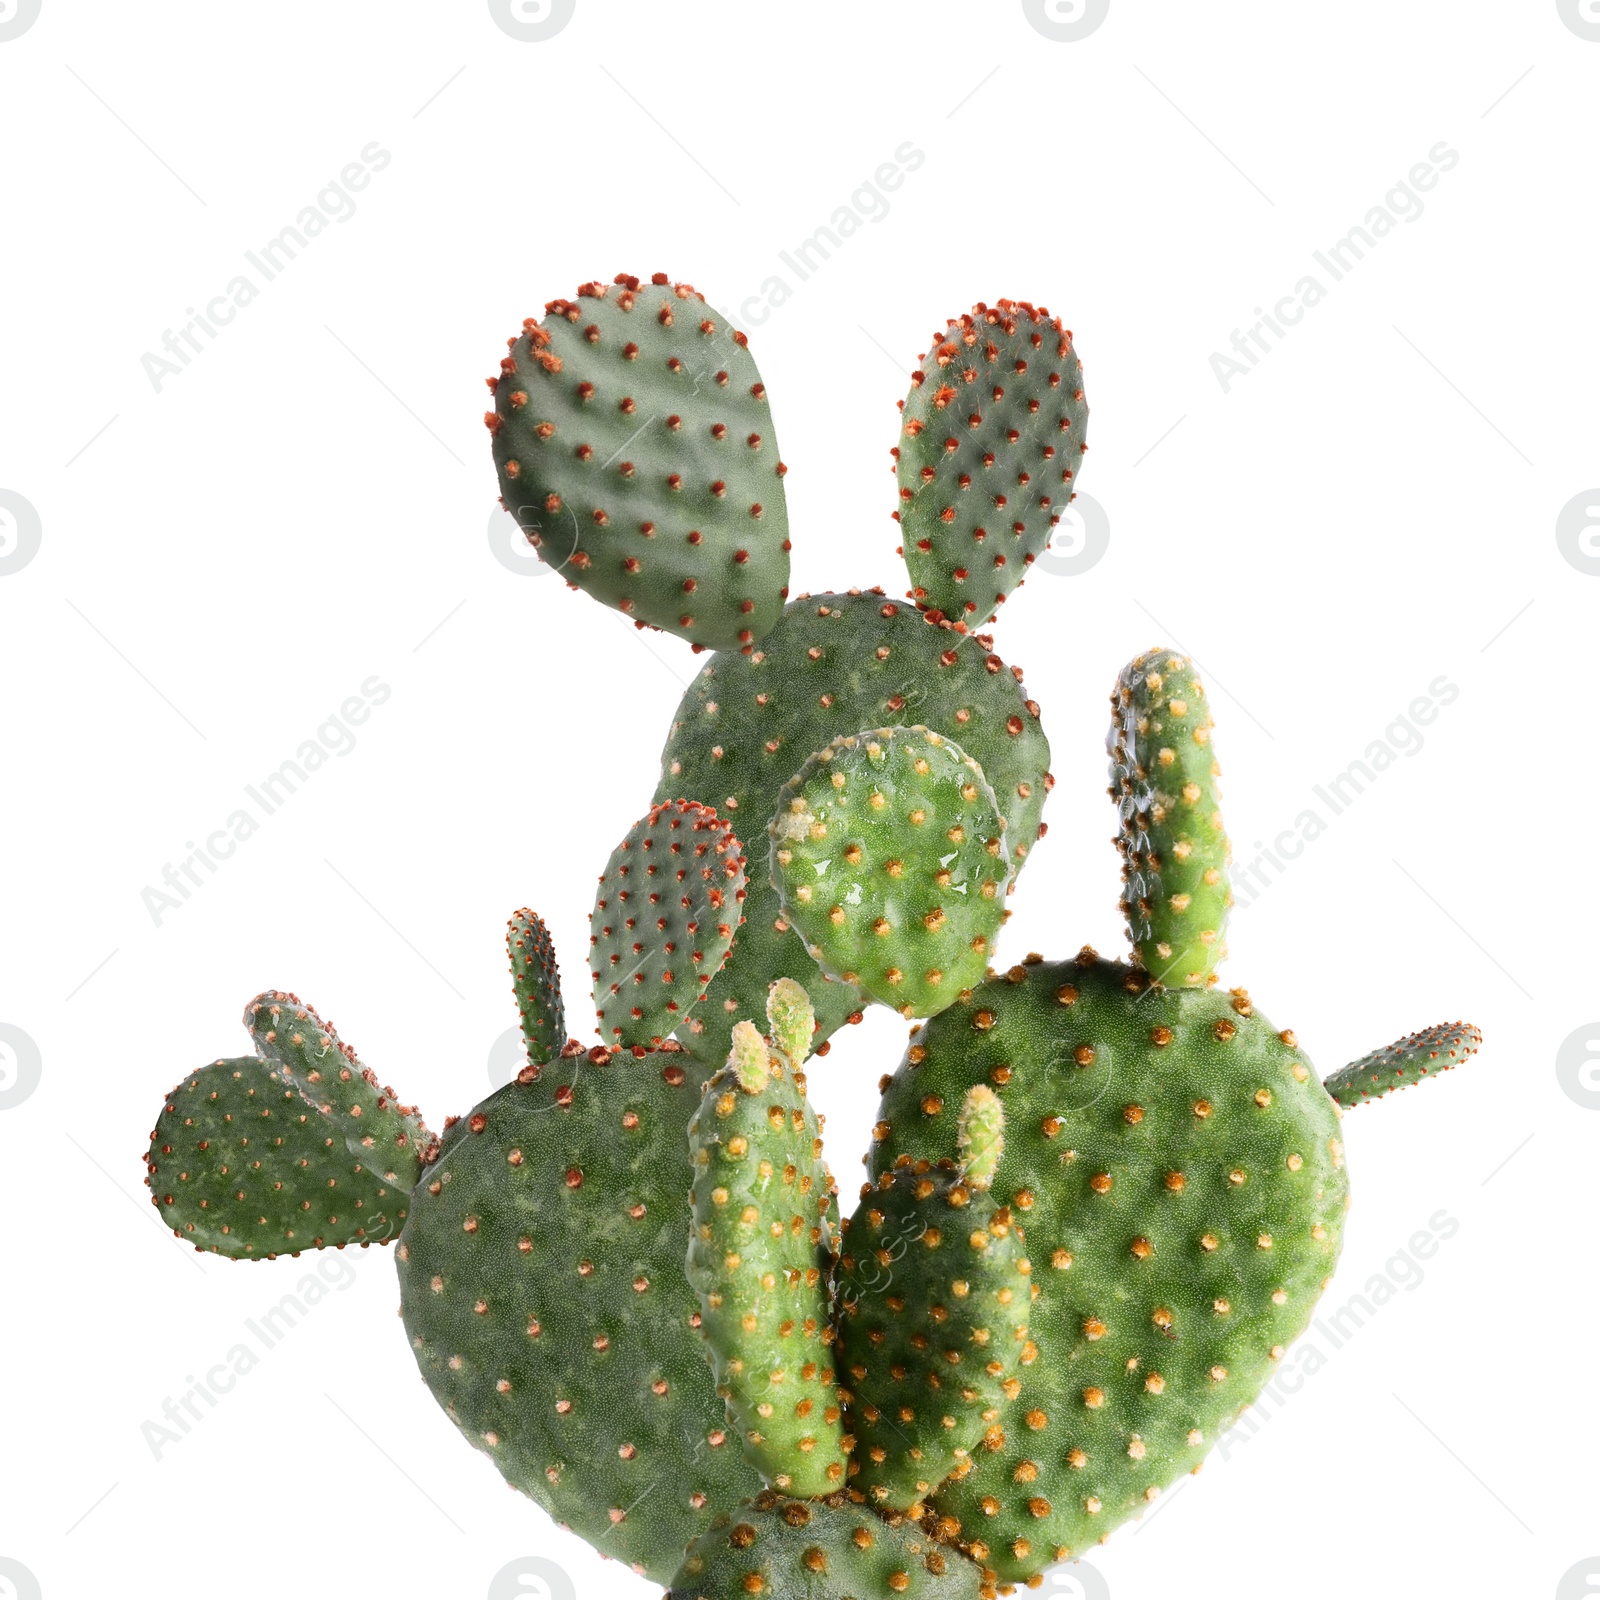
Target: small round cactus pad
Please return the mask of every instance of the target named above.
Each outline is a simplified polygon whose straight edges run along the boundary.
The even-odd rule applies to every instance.
[[[637,621],[711,648],[748,647],[773,625],[788,593],[789,545],[783,477],[766,390],[744,339],[690,287],[657,274],[647,281],[622,274],[613,284],[585,283],[574,298],[547,302],[543,321],[528,319],[493,379],[494,409],[486,415],[504,503],[548,563],[578,587]]]
[[[770,1490],[718,1519],[691,1547],[665,1600],[844,1600],[896,1600],[979,1600],[994,1593],[979,1568],[957,1550],[942,1544],[910,1520],[880,1518],[841,1495],[822,1500],[792,1500]]]
[[[775,815],[781,790],[808,758],[838,737],[868,728],[922,724],[947,732],[982,767],[1004,817],[1006,856],[1014,879],[1041,830],[1041,814],[1049,785],[1049,745],[1018,668],[1008,667],[983,638],[935,626],[908,604],[887,599],[879,590],[798,597],[754,652],[721,651],[704,665],[679,706],[663,752],[658,801],[684,796],[713,806],[738,829],[761,829]],[[779,895],[759,870],[749,885],[746,916],[728,960],[680,1040],[717,1066],[726,1058],[733,1022],[762,1014],[771,981],[793,977],[809,988],[816,1012],[819,1045],[864,1003],[862,989],[838,982],[818,982],[818,968],[783,916]]]
[[[1339,1255],[1348,1189],[1336,1109],[1292,1035],[1267,1022],[1242,990],[1161,989],[1144,972],[1085,953],[1072,962],[1028,962],[983,985],[919,1029],[885,1095],[870,1169],[875,1179],[945,1157],[956,1146],[960,1108],[973,1085],[991,1084],[1006,1108],[1005,1146],[991,1192],[1024,1226],[1037,1289],[1028,1327],[1039,1351],[965,1477],[949,1479],[930,1503],[958,1521],[965,1544],[1006,1582],[1022,1582],[1054,1563],[1081,1555],[1120,1523],[1148,1509],[1166,1484],[1195,1466],[1265,1383],[1305,1325]]]
[[[903,406],[903,424],[896,454],[903,550],[918,605],[974,627],[985,625],[1049,543],[1053,529],[1074,493],[1075,476],[1084,450],[1088,410],[1071,333],[1042,307],[1002,299],[993,306],[979,304],[935,334]]]
[[[612,853],[602,877],[591,920],[591,977],[601,1036],[610,1046],[655,1047],[685,1021],[725,959],[741,917],[746,890],[745,855],[731,827],[706,806],[679,800],[655,805]]]
[[[955,743],[924,726],[878,729],[841,737],[811,757],[782,792],[771,824],[771,873],[787,918],[823,970],[910,1016],[934,1014],[982,978],[1004,913],[1004,891],[1011,872],[1003,841],[1005,822],[982,768]]]

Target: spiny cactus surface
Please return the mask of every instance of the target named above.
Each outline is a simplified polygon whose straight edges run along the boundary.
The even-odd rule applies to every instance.
[[[732,828],[707,806],[679,800],[656,804],[612,853],[602,877],[591,920],[591,972],[601,1035],[609,1045],[655,1047],[688,1017],[726,957],[741,917],[746,891],[745,854]]]
[[[693,288],[656,273],[648,282],[623,274],[611,285],[585,283],[574,298],[549,301],[542,321],[527,320],[490,385],[496,402],[487,418],[504,503],[550,565],[576,586],[637,621],[713,648],[747,648],[777,620],[788,590],[789,546],[783,476],[767,394],[743,334],[733,329]]]
[[[1211,743],[1212,721],[1201,681],[1187,658],[1167,650],[1151,650],[1125,666],[1114,689],[1107,749],[1111,759],[1111,791],[1119,813],[1118,847],[1124,862],[1122,904],[1138,960],[1160,984],[1192,987],[1206,984],[1225,953],[1224,931],[1232,896],[1227,871],[1231,849],[1222,822],[1217,791],[1218,765]]]
[[[1012,872],[1004,846],[1005,821],[983,770],[957,744],[920,725],[843,736],[812,756],[783,790],[771,824],[771,873],[787,919],[823,970],[909,1016],[933,1014],[982,977],[1004,913],[1004,891]]]
[[[1036,837],[1048,786],[1049,745],[1019,675],[978,639],[930,625],[913,607],[868,590],[797,598],[752,655],[722,651],[706,663],[680,704],[663,753],[658,800],[684,795],[715,807],[738,830],[764,827],[778,808],[780,791],[807,758],[839,736],[866,728],[919,723],[945,730],[981,766],[998,799],[1013,880]],[[783,916],[778,894],[758,871],[751,882],[745,920],[728,959],[681,1040],[705,1059],[721,1063],[736,1019],[761,1015],[769,982],[784,975],[808,985],[816,1008],[819,1045],[863,1004],[863,992],[851,985],[817,982],[817,967]]]
[[[977,1567],[958,1551],[937,1542],[912,1521],[881,1519],[840,1495],[824,1500],[797,1500],[769,1491],[719,1518],[691,1546],[665,1600],[747,1600],[751,1595],[775,1600],[892,1600],[898,1595],[920,1600],[985,1600],[994,1593]]]
[[[553,1060],[567,1038],[558,964],[551,936],[542,918],[525,907],[514,913],[508,924],[507,945],[528,1065],[539,1068]]]
[[[903,423],[896,454],[903,550],[918,605],[973,627],[985,625],[1043,550],[1070,499],[1086,442],[1087,404],[1071,333],[1042,307],[1002,299],[991,307],[981,303],[935,334],[903,406]]]
[[[1482,1034],[1475,1025],[1459,1022],[1438,1024],[1364,1056],[1325,1079],[1324,1087],[1340,1105],[1351,1108],[1455,1067],[1474,1055],[1482,1045]]]
[[[871,1166],[873,1177],[938,1159],[954,1146],[962,1098],[974,1084],[991,1084],[1006,1106],[1006,1143],[992,1192],[1024,1225],[1037,1288],[1029,1329],[1044,1357],[1027,1369],[1019,1398],[1007,1402],[994,1443],[975,1451],[973,1471],[944,1485],[932,1504],[959,1520],[963,1541],[1007,1581],[1021,1581],[1077,1554],[1151,1504],[1168,1482],[1198,1464],[1303,1329],[1338,1256],[1348,1187],[1335,1107],[1290,1032],[1278,1033],[1241,992],[1157,988],[1143,972],[1085,953],[1075,961],[1017,966],[921,1027],[885,1095]]]
[[[201,1249],[240,1259],[262,1259],[312,1248],[387,1241],[399,1232],[409,1208],[409,1185],[379,1178],[349,1152],[339,1118],[310,1101],[265,1062],[253,1056],[220,1060],[191,1075],[170,1092],[151,1138],[146,1179],[159,1214],[179,1237]]]

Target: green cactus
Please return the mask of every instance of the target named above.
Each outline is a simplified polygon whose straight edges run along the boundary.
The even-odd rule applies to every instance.
[[[979,763],[998,800],[1013,882],[1041,828],[1041,811],[1050,786],[1049,745],[1017,668],[1008,668],[984,640],[932,625],[912,608],[872,590],[797,598],[752,655],[724,651],[707,662],[679,705],[663,754],[658,800],[682,795],[713,806],[749,839],[773,818],[783,788],[808,758],[838,737],[868,728],[920,724],[941,729]],[[865,994],[853,985],[817,982],[816,967],[784,918],[778,892],[756,871],[734,949],[695,1018],[678,1036],[685,1045],[711,1062],[724,1060],[734,1020],[760,1014],[769,982],[781,975],[809,986],[817,1012],[819,1045],[864,1004]]]
[[[1460,1065],[1477,1052],[1482,1042],[1482,1033],[1471,1023],[1441,1023],[1360,1058],[1326,1079],[1323,1087],[1342,1106],[1352,1108]]]
[[[677,800],[656,805],[629,833],[607,862],[591,919],[591,975],[602,1037],[610,1044],[636,1048],[658,1047],[698,1002],[731,947],[746,891],[745,856],[733,830],[708,807]]]
[[[979,1600],[995,1594],[975,1565],[906,1518],[883,1519],[839,1494],[824,1500],[793,1499],[769,1490],[720,1518],[694,1542],[665,1600],[742,1600],[751,1595],[773,1600],[831,1600],[846,1595],[863,1600],[888,1600],[904,1595],[914,1600]]]
[[[956,1141],[964,1159],[947,1170],[927,1162],[883,1174],[877,1184],[864,1185],[860,1205],[843,1230],[839,1294],[841,1362],[850,1430],[857,1443],[857,1486],[872,1505],[911,1512],[952,1475],[970,1471],[971,1455],[1021,1390],[1020,1367],[1036,1355],[1028,1339],[1032,1270],[1014,1214],[989,1191],[1004,1145],[1002,1104],[986,1085],[977,1084],[965,1095]]]
[[[841,737],[811,757],[782,792],[770,827],[772,880],[781,897],[782,913],[826,974],[862,988],[907,1017],[934,1013],[981,979],[1004,913],[1004,890],[1011,874],[1004,847],[1005,820],[981,768],[958,745],[922,726],[870,730]]]
[[[558,1054],[567,1038],[560,980],[553,942],[544,921],[535,913],[525,908],[514,913],[507,927],[507,947],[526,1051],[527,1065],[534,1076]]]
[[[688,1134],[694,1169],[687,1275],[700,1300],[701,1328],[730,1420],[740,1433],[748,1460],[776,1487],[801,1498],[822,1495],[844,1488],[847,1460],[835,1373],[831,1292],[838,1219],[833,1183],[822,1157],[818,1122],[806,1098],[802,1060],[774,1050],[750,1021],[736,1026],[728,1066],[709,1077]]]
[[[1112,696],[1112,718],[1107,743],[1120,826],[1117,844],[1124,861],[1122,904],[1137,959],[1158,983],[1190,987],[1207,984],[1225,954],[1224,929],[1232,897],[1227,872],[1230,850],[1218,807],[1216,758],[1211,745],[1212,722],[1202,686],[1187,658],[1166,650],[1150,650],[1124,667]]]
[[[638,622],[683,636],[699,647],[749,649],[777,620],[788,591],[789,545],[783,477],[766,390],[745,341],[693,288],[656,273],[648,282],[620,274],[612,285],[585,283],[573,299],[548,302],[543,321],[527,320],[490,385],[496,404],[486,416],[504,504],[549,563],[573,584]]]
[[[895,450],[903,547],[916,603],[934,615],[972,627],[984,626],[1048,545],[1054,528],[1074,493],[1075,477],[1084,450],[1088,410],[1071,333],[1043,308],[1001,299],[994,307],[979,304],[935,334],[903,406],[902,436]]]

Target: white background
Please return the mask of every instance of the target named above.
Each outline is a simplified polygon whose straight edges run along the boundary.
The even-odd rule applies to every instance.
[[[296,988],[435,1124],[488,1091],[490,1049],[514,1020],[501,941],[507,912],[530,902],[554,925],[577,1018],[593,874],[650,797],[660,745],[695,657],[491,553],[485,378],[523,318],[591,276],[666,270],[734,309],[840,206],[907,140],[926,161],[752,336],[788,463],[796,589],[878,583],[901,592],[888,453],[907,374],[936,324],[982,297],[1042,300],[1076,331],[1092,412],[1082,485],[1109,517],[1110,550],[1082,576],[1036,575],[1003,611],[996,644],[1042,704],[1059,784],[1000,955],[1122,949],[1102,743],[1106,693],[1121,662],[1157,642],[1193,652],[1212,689],[1230,832],[1248,860],[1375,740],[1442,674],[1459,695],[1235,923],[1227,972],[1329,1069],[1405,1030],[1468,1014],[1488,1036],[1482,1058],[1444,1082],[1354,1114],[1346,1130],[1356,1198],[1334,1300],[1352,1295],[1443,1208],[1459,1231],[1264,1429],[1095,1553],[1103,1595],[1554,1595],[1573,1563],[1600,1556],[1594,1382],[1600,1088],[1562,1092],[1557,1047],[1597,1017],[1593,643],[1600,559],[1557,549],[1559,511],[1597,483],[1595,189],[1600,52],[1546,0],[1393,6],[1119,0],[1085,41],[1047,40],[1013,2],[781,6],[585,0],[557,38],[518,43],[478,4],[133,5],[47,0],[34,27],[0,47],[1,486],[37,508],[40,552],[0,583],[5,852],[0,862],[0,1021],[37,1043],[42,1081],[1,1116],[1,1554],[60,1596],[484,1595],[507,1562],[541,1552],[588,1598],[653,1591],[556,1529],[459,1439],[412,1369],[386,1254],[345,1252],[353,1277],[158,1461],[140,1429],[318,1261],[242,1266],[192,1255],[161,1228],[142,1188],[142,1150],[163,1092],[187,1069],[246,1048],[241,1005],[267,984]],[[393,691],[358,736],[158,927],[140,896],[375,673]],[[393,159],[310,247],[158,392],[140,363],[375,140]],[[1443,140],[1459,162],[1229,393],[1210,362]],[[847,1189],[903,1028],[879,1010],[812,1077]]]

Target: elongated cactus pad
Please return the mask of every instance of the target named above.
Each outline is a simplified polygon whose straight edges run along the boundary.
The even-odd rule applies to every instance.
[[[269,989],[247,1004],[243,1020],[259,1056],[338,1130],[350,1155],[374,1176],[405,1189],[416,1183],[423,1153],[433,1140],[414,1107],[400,1104],[394,1090],[383,1085],[315,1011],[291,993]]]
[[[514,913],[507,927],[507,945],[529,1068],[539,1069],[553,1060],[567,1039],[560,977],[553,942],[544,921],[535,913],[525,908]]]
[[[269,1259],[279,1254],[351,1243],[385,1243],[398,1234],[409,1207],[409,1184],[383,1180],[349,1152],[338,1116],[310,1101],[266,1062],[253,1056],[216,1061],[182,1081],[168,1096],[151,1138],[146,1179],[159,1214],[178,1236],[198,1248],[238,1259]]]
[[[832,1260],[839,1225],[832,1180],[823,1159],[818,1122],[806,1098],[804,1078],[768,1047],[752,1023],[737,1025],[728,1065],[709,1080],[687,1134],[694,1167],[687,1277],[700,1299],[702,1334],[731,1422],[743,1439],[746,1456],[770,1484],[800,1497],[820,1496],[845,1487],[847,1461],[836,1381],[831,1310]]]
[[[1036,1355],[1028,1340],[1032,1270],[1014,1214],[964,1172],[921,1163],[865,1184],[858,1210],[845,1226],[840,1267],[840,1354],[849,1428],[857,1441],[855,1486],[875,1505],[906,1511],[920,1504],[952,1474],[970,1471],[972,1453],[1022,1391],[1021,1367]],[[990,1092],[980,1084],[969,1091],[968,1102]]]
[[[397,1255],[402,1312],[418,1364],[432,1392],[469,1442],[488,1455],[505,1478],[603,1552],[664,1583],[679,1566],[685,1545],[721,1510],[760,1490],[761,1478],[745,1463],[692,1324],[700,1311],[685,1276],[691,1173],[686,1128],[700,1098],[707,1070],[676,1048],[643,1057],[570,1047],[536,1082],[508,1084],[447,1131],[439,1158],[424,1172]]]
[[[1212,721],[1201,682],[1186,657],[1160,649],[1146,652],[1124,667],[1114,690],[1107,749],[1111,759],[1111,794],[1118,808],[1120,830],[1117,845],[1124,862],[1122,905],[1137,958],[1157,982],[1174,987],[1196,987],[1212,981],[1215,968],[1225,954],[1224,930],[1232,898],[1227,869],[1231,853],[1218,805],[1218,765],[1211,744]]]
[[[799,1070],[810,1055],[816,1025],[814,1008],[807,991],[801,984],[791,978],[781,978],[769,987],[766,1007],[773,1046],[783,1058],[791,1070]]]
[[[811,757],[782,792],[770,827],[772,880],[781,897],[783,913],[824,971],[910,1016],[934,1014],[982,978],[1004,913],[1004,891],[1011,874],[1004,841],[1005,822],[983,770],[959,745],[924,727],[883,728],[841,737]]]
[[[691,1547],[665,1600],[746,1600],[753,1595],[769,1600],[893,1600],[898,1595],[920,1600],[986,1600],[995,1593],[978,1567],[957,1550],[939,1543],[911,1520],[879,1518],[841,1495],[824,1500],[792,1500],[770,1490],[718,1519]]]
[[[487,417],[504,503],[549,564],[576,586],[637,621],[713,648],[747,648],[776,621],[788,591],[789,545],[783,477],[766,391],[744,339],[689,286],[657,274],[647,282],[621,274],[612,285],[584,284],[575,299],[550,301],[542,322],[528,319],[490,384],[496,403]]]
[[[1325,1079],[1324,1089],[1344,1107],[1354,1107],[1453,1068],[1473,1056],[1483,1044],[1481,1031],[1469,1022],[1440,1023],[1366,1055]]]
[[[980,640],[931,625],[912,607],[869,590],[797,598],[752,655],[723,651],[707,662],[683,699],[663,752],[659,800],[683,795],[713,806],[736,827],[762,827],[776,812],[780,791],[807,758],[839,736],[870,727],[919,723],[947,730],[982,767],[1007,823],[1004,839],[1014,878],[1041,829],[1040,817],[1049,784],[1049,745],[1019,676]],[[808,986],[816,1010],[819,1045],[864,1003],[855,986],[817,981],[818,969],[783,917],[778,894],[760,871],[754,873],[735,947],[681,1040],[704,1058],[721,1064],[734,1020],[761,1014],[770,981],[786,975]]]
[[[1242,992],[1156,988],[1144,972],[1084,953],[1076,961],[1019,965],[921,1027],[884,1098],[870,1170],[874,1179],[944,1157],[956,1145],[959,1110],[973,1085],[991,1085],[1006,1107],[1006,1140],[992,1192],[1024,1225],[1038,1294],[1029,1329],[1041,1352],[967,1476],[946,1482],[931,1504],[959,1521],[962,1539],[1006,1581],[1019,1582],[1077,1554],[1149,1506],[1167,1483],[1195,1466],[1273,1374],[1277,1360],[1304,1329],[1339,1253],[1348,1188],[1336,1109],[1290,1032],[1277,1032]]]
[[[935,334],[902,408],[904,421],[896,455],[903,548],[917,605],[976,628],[987,622],[1049,543],[1053,529],[1071,498],[1085,441],[1088,410],[1071,333],[1043,308],[1002,299],[992,308],[981,303]]]
[[[746,888],[744,852],[732,829],[710,807],[679,800],[658,804],[632,829],[607,862],[591,919],[591,970],[601,1035],[609,1044],[636,1047],[657,1046],[690,1014],[726,957],[741,917]]]

